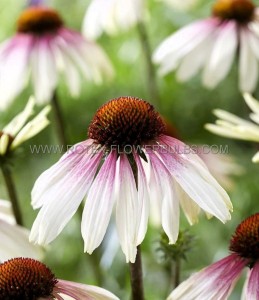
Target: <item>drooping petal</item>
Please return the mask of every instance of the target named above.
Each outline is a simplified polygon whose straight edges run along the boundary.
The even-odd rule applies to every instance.
[[[28,65],[29,57],[31,50],[32,38],[28,35],[19,34],[10,40],[1,45],[0,50],[0,72],[1,76],[0,85],[0,92],[1,96],[0,105],[0,110],[4,110],[11,102],[21,91],[23,89],[28,78]]]
[[[126,257],[126,261],[129,262],[134,263],[136,258],[140,226],[142,214],[143,200],[139,201],[137,188],[134,175],[130,164],[126,155],[122,154],[119,158],[117,164],[118,164],[118,168],[116,176],[116,180],[118,183],[118,189],[116,197],[117,202],[116,213],[116,222],[118,234],[122,250]]]
[[[176,188],[175,187],[176,183],[175,183],[173,178],[164,165],[161,161],[153,151],[148,151],[148,154],[150,161],[152,171],[154,180],[155,181],[150,183],[153,185],[155,190],[159,185],[161,187],[160,192],[161,190],[161,195],[155,195],[160,198],[161,204],[161,218],[162,226],[169,239],[169,243],[171,244],[175,243],[178,237],[179,229],[179,220],[180,216],[179,207],[179,200]]]
[[[0,253],[0,261],[5,261],[12,258],[17,257],[28,257],[38,259],[42,259],[43,255],[43,249],[36,245],[31,244],[29,241],[29,231],[17,225],[11,225],[4,221],[0,220],[0,238],[1,242]]]
[[[51,37],[47,36],[43,38],[35,38],[33,50],[31,55],[32,75],[32,80],[35,93],[36,100],[41,104],[51,100],[52,96],[53,96],[54,90],[57,84],[57,73],[56,64],[53,51],[51,45]]]
[[[9,135],[8,135],[4,133],[4,134],[1,135],[0,140],[0,155],[5,155],[8,149],[9,142],[10,138]]]
[[[88,285],[67,281],[58,279],[58,282],[54,288],[54,294],[63,294],[71,297],[76,300],[83,299],[90,300],[118,300],[120,299],[110,292],[102,288],[95,286]]]
[[[225,77],[229,71],[234,59],[238,43],[237,29],[237,25],[235,21],[230,21],[222,24],[219,28],[217,32],[217,37],[212,51],[209,59],[205,67],[203,77],[203,81],[204,85],[210,88],[214,88],[221,80],[225,78]]]
[[[34,223],[31,231],[30,240],[40,244],[48,244],[59,234],[77,210],[84,197],[88,191],[91,185],[103,155],[102,151],[91,157],[91,153],[73,153],[57,163],[64,172],[56,172],[56,166],[48,170],[36,181],[32,196],[37,198],[36,191],[41,189],[39,186],[41,181],[44,186],[43,192],[38,201],[42,206]],[[46,172],[55,180],[48,185],[45,184]],[[80,160],[75,162],[72,158],[75,156],[80,158]],[[71,164],[66,164],[66,159],[73,163]],[[62,167],[65,161],[64,168]]]
[[[84,242],[84,250],[90,254],[99,246],[102,241],[107,229],[112,211],[115,199],[114,194],[115,174],[116,170],[116,163],[117,155],[115,151],[112,151],[106,159],[93,182],[86,199],[84,210],[83,212],[81,229]]]
[[[16,224],[16,221],[13,213],[12,206],[10,201],[0,199],[0,220],[5,221],[7,223],[12,225]]]
[[[258,65],[255,54],[254,53],[251,48],[251,46],[249,42],[249,30],[240,28],[240,52],[239,73],[239,87],[242,92],[253,92],[256,86],[258,77]]]
[[[245,294],[247,300],[251,299],[255,300],[259,300],[259,262],[257,261],[250,271],[247,287]]]
[[[206,212],[216,217],[224,223],[231,218],[229,211],[232,210],[232,204],[226,192],[216,181],[205,166],[203,161],[195,154],[192,151],[183,153],[176,153],[174,148],[176,145],[176,140],[167,136],[161,137],[161,141],[165,143],[167,151],[158,151],[165,165],[182,188],[189,196],[197,204]],[[171,153],[170,147],[172,147],[173,153]]]
[[[189,278],[180,284],[169,296],[166,300],[198,300],[202,299],[211,300],[217,299],[218,300],[227,300],[235,284],[247,262],[247,261],[241,258],[235,254],[233,254],[226,257],[194,274]]]

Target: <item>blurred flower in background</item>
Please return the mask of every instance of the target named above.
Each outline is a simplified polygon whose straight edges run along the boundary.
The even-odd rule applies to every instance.
[[[250,115],[251,120],[255,123],[247,121],[232,114],[223,110],[218,109],[214,110],[214,114],[220,119],[216,121],[216,124],[206,124],[204,127],[213,133],[226,137],[243,140],[251,141],[255,142],[259,142],[259,126],[256,124],[259,124],[259,105],[258,101],[249,94],[245,92],[244,97],[247,104],[252,111]],[[257,152],[251,160],[255,163],[259,162],[259,152]]]
[[[34,111],[33,110],[35,103],[34,97],[31,97],[23,111],[16,116],[13,120],[0,131],[0,157],[8,154],[8,152],[13,150],[21,144],[34,136],[44,129],[49,123],[47,116],[50,110],[50,106],[46,106],[41,112],[34,117],[31,121],[27,122],[29,118],[33,115]]]
[[[52,299],[62,300],[66,299],[77,300],[81,299],[106,300],[120,300],[110,292],[100,287],[82,284],[74,282],[57,279],[50,269],[45,265],[39,261],[29,258],[15,258],[4,262],[0,266],[1,281],[0,284],[0,299],[7,299],[17,300],[26,299],[31,299],[35,300]]]
[[[236,54],[238,52],[239,60],[239,87],[242,92],[252,92],[256,87],[258,76],[258,62],[259,56],[258,52],[259,42],[259,33],[258,10],[251,0],[217,0],[213,6],[212,13],[212,17],[202,20],[197,21],[181,29],[169,37],[161,43],[156,50],[153,57],[154,62],[160,65],[160,74],[164,75],[177,69],[176,77],[181,81],[186,81],[203,69],[202,80],[204,85],[208,88],[214,88],[226,77],[229,72]]]
[[[85,36],[92,39],[96,39],[98,37],[104,32],[111,34],[115,34],[120,31],[124,31],[128,29],[143,19],[144,16],[145,0],[123,0],[125,1],[117,0],[92,0],[86,12],[83,23],[83,27],[82,29]]]
[[[80,93],[81,81],[80,72],[87,79],[98,83],[102,82],[104,77],[109,78],[113,76],[113,70],[111,64],[103,50],[95,43],[87,41],[78,33],[65,27],[63,21],[60,16],[55,10],[41,6],[33,6],[24,10],[21,14],[17,22],[17,32],[15,36],[4,42],[0,46],[0,72],[1,76],[0,85],[0,92],[1,96],[0,105],[0,110],[4,110],[28,83],[29,76],[31,79],[37,103],[43,103],[51,99],[58,83],[58,79],[59,71],[63,73],[70,92],[72,96],[76,96]]]
[[[37,259],[42,259],[44,254],[42,248],[36,245],[31,244],[29,241],[29,237],[30,231],[22,227],[17,225],[12,211],[11,203],[8,201],[0,200],[0,238],[1,242],[0,253],[0,262],[16,257],[21,257],[25,256]],[[2,273],[0,272],[0,273],[2,277]]]
[[[249,267],[248,275],[244,286],[242,299],[257,300],[259,296],[259,223],[259,213],[256,214],[249,217],[239,224],[230,242],[230,248],[231,254],[226,257],[196,273],[177,287],[166,300],[192,300],[209,299],[226,300],[230,295],[238,279],[241,275],[244,268]]]
[[[201,159],[180,141],[165,135],[165,126],[160,116],[148,102],[132,97],[121,97],[112,100],[103,105],[96,113],[89,127],[89,139],[77,144],[69,151],[54,165],[38,178],[32,190],[32,205],[35,209],[41,208],[32,228],[30,239],[38,244],[47,244],[56,238],[74,214],[85,196],[86,200],[82,220],[82,234],[85,244],[85,251],[91,254],[101,243],[107,229],[115,201],[116,201],[116,218],[119,240],[127,261],[134,262],[137,251],[137,247],[143,240],[146,234],[149,212],[150,202],[159,201],[162,226],[168,237],[170,243],[175,243],[178,237],[180,204],[190,223],[196,222],[201,209],[225,222],[231,218],[230,213],[232,205],[227,194],[212,176]]]

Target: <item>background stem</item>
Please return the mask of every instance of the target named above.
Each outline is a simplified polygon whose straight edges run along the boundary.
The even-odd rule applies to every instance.
[[[131,280],[132,298],[134,300],[144,300],[143,278],[142,271],[142,267],[141,250],[139,245],[137,249],[137,254],[135,263],[130,263],[130,274]]]
[[[12,204],[12,208],[16,221],[17,224],[21,226],[23,226],[23,222],[22,215],[18,200],[17,194],[14,183],[13,178],[11,172],[9,168],[5,166],[2,166],[1,168],[8,193]]]
[[[65,148],[63,148],[63,152],[66,152],[67,149],[66,148],[68,144],[67,141],[65,131],[65,127],[62,112],[58,99],[57,93],[58,92],[54,91],[52,99],[52,106],[55,119],[56,126],[58,138],[61,145],[65,146]]]
[[[150,44],[147,31],[144,23],[143,22],[139,22],[137,26],[140,40],[142,48],[146,62],[147,82],[147,85],[152,102],[158,106],[159,106],[160,102],[160,98],[157,83],[156,75],[156,71],[152,61],[152,53]]]

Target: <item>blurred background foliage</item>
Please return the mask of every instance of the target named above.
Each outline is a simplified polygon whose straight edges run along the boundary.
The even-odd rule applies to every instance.
[[[172,73],[163,78],[157,78],[161,100],[157,108],[177,129],[178,134],[182,140],[191,144],[221,145],[227,146],[228,151],[244,169],[243,174],[234,178],[235,182],[233,189],[229,191],[234,207],[233,219],[225,225],[214,219],[208,221],[203,214],[198,224],[189,229],[190,233],[196,237],[191,250],[188,252],[186,260],[182,262],[181,279],[185,279],[191,273],[226,255],[228,251],[228,242],[237,224],[246,217],[259,211],[259,196],[258,174],[259,166],[252,163],[251,158],[258,148],[257,144],[231,140],[212,135],[204,129],[204,124],[216,120],[211,111],[215,108],[221,108],[248,119],[249,110],[237,88],[237,70],[234,66],[229,76],[214,90],[207,90],[202,87],[199,76],[184,84],[178,83]],[[71,144],[87,139],[88,125],[97,108],[109,99],[125,95],[135,96],[149,100],[149,95],[146,84],[146,67],[136,27],[128,31],[113,37],[104,34],[98,41],[107,52],[114,66],[116,73],[114,80],[99,86],[85,82],[79,99],[71,99],[65,85],[61,82],[58,88],[58,93],[65,118],[67,135]],[[59,278],[100,285],[112,291],[122,299],[130,299],[129,272],[121,250],[116,251],[116,242],[112,227],[102,246],[91,256],[83,253],[83,242],[81,237],[79,213],[73,219],[55,241],[47,248],[45,261]],[[50,126],[37,136],[23,145],[23,149],[18,149],[16,158],[13,162],[13,170],[19,196],[26,222],[26,226],[30,228],[37,213],[30,207],[30,192],[37,177],[60,158],[60,153],[33,154],[30,150],[30,145],[58,145],[53,123]],[[167,36],[179,28],[195,19],[208,17],[213,1],[200,1],[192,10],[185,12],[173,9],[161,1],[149,0],[147,4],[148,8],[145,23],[153,50]],[[160,235],[160,229],[150,225],[142,247],[146,300],[164,299],[172,289],[173,280],[168,274],[168,268],[158,252]],[[77,30],[81,30],[81,23],[86,9],[90,1],[84,0],[57,0],[47,2],[50,6],[54,7],[60,12],[68,26]],[[20,12],[26,5],[25,1],[7,0],[0,0],[0,41],[4,41],[15,32],[15,23]],[[31,91],[28,87],[13,103],[6,112],[0,112],[0,129],[25,106]],[[2,178],[0,176],[0,198],[8,199]],[[189,227],[183,214],[181,220],[181,228],[185,229]],[[239,299],[241,284],[230,299]],[[99,269],[98,264],[104,252],[106,254]],[[259,97],[259,87],[255,96]]]

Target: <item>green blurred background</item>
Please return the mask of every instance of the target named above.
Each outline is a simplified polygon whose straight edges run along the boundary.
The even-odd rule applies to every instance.
[[[181,279],[185,279],[191,272],[198,270],[214,261],[227,255],[229,240],[237,224],[249,215],[259,211],[258,165],[252,163],[251,158],[258,149],[258,145],[252,143],[229,140],[212,135],[204,129],[204,124],[215,120],[211,109],[222,108],[247,119],[250,112],[237,88],[237,69],[236,64],[226,79],[215,90],[207,90],[202,87],[199,75],[185,84],[178,83],[172,73],[163,78],[157,78],[161,100],[158,111],[174,124],[182,140],[190,144],[227,145],[229,152],[244,169],[243,175],[234,177],[235,185],[229,193],[234,206],[232,220],[225,225],[214,219],[208,220],[202,215],[198,224],[189,229],[196,237],[194,246],[187,256],[187,260],[182,263]],[[115,68],[116,76],[113,81],[97,86],[88,82],[84,83],[81,95],[78,99],[71,99],[63,82],[59,83],[58,92],[65,119],[67,135],[71,144],[87,139],[88,125],[97,108],[109,99],[125,95],[135,96],[149,100],[149,95],[146,84],[146,67],[136,27],[128,31],[113,37],[104,34],[98,41],[107,52]],[[130,291],[128,266],[120,249],[116,253],[114,259],[108,267],[98,270],[98,262],[107,248],[104,244],[91,256],[83,253],[83,242],[81,238],[79,216],[75,215],[66,228],[47,249],[45,261],[54,272],[56,277],[91,284],[99,284],[115,293],[122,299],[130,299]],[[34,138],[23,144],[23,149],[17,151],[17,156],[13,163],[14,176],[27,227],[31,227],[37,213],[30,207],[30,192],[36,179],[41,173],[59,159],[60,154],[56,153],[34,154],[30,153],[30,145],[54,145],[58,144],[53,123],[48,128]],[[147,1],[148,11],[145,23],[153,50],[162,40],[177,29],[193,20],[209,16],[212,1],[200,1],[198,5],[188,12],[176,11],[161,1]],[[164,299],[172,289],[172,280],[168,275],[168,267],[162,260],[157,250],[161,229],[150,226],[142,247],[145,291],[147,300]],[[58,9],[69,27],[80,30],[84,13],[90,1],[84,0],[55,0],[47,3]],[[10,0],[0,0],[0,42],[14,34],[16,19],[26,3],[22,1]],[[0,129],[24,107],[31,92],[28,87],[13,103],[6,112],[0,112]],[[2,177],[0,177],[0,198],[8,199]],[[242,280],[230,299],[239,299]],[[181,215],[181,229],[189,228],[184,215]],[[259,87],[256,94],[259,98]]]

